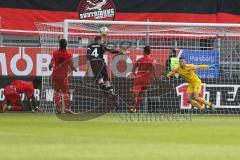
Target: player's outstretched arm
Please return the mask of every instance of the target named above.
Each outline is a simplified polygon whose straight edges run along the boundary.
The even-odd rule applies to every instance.
[[[115,49],[111,49],[107,52],[109,52],[113,54],[122,55],[123,53],[123,52]]]
[[[219,66],[215,64],[212,65],[193,65],[192,68],[193,70],[200,69],[205,69],[212,68],[216,68]]]
[[[111,49],[107,48],[104,44],[103,48],[105,52],[106,51],[112,54],[121,54],[119,55],[123,54],[123,52],[119,50],[115,49]]]
[[[172,71],[167,74],[166,77],[169,78],[174,75],[178,73],[177,70],[178,69],[176,69]]]
[[[209,67],[209,65],[192,65],[191,68],[192,70],[203,69],[208,69]]]

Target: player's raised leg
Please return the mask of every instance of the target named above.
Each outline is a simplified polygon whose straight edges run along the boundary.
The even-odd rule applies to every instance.
[[[201,106],[201,104],[199,104],[196,100],[192,99],[194,98],[194,95],[199,95],[199,93],[198,92],[194,93],[192,89],[192,85],[191,87],[189,84],[187,92],[187,97],[188,103],[189,103],[193,106],[198,108],[198,110],[199,108],[201,112],[205,112],[205,110],[206,112],[205,107]]]
[[[101,71],[101,74],[103,78],[104,84],[108,93],[112,96],[115,96],[116,95],[114,91],[113,87],[110,82],[109,79],[108,72],[107,71],[107,67],[105,63],[104,66]]]
[[[94,80],[99,86],[102,90],[106,90],[106,87],[104,83],[103,76],[101,74],[102,70],[104,66],[104,61],[101,59],[93,58],[89,58],[92,71],[93,71],[94,76]]]
[[[190,86],[193,88],[191,88],[193,91],[193,99],[198,102],[201,103],[202,103],[208,106],[212,109],[214,109],[214,105],[211,103],[200,97],[199,95],[201,92],[201,83],[197,83]]]
[[[115,95],[115,93],[111,84],[110,83],[108,74],[107,67],[104,61],[104,60],[92,57],[91,59],[90,57],[90,62],[91,68],[93,72],[95,79],[96,82],[102,90],[107,92],[108,93],[113,96]]]
[[[211,103],[203,98],[199,97],[199,94],[198,93],[194,93],[194,98],[195,100],[208,106],[213,110],[215,109],[215,107],[213,103]]]

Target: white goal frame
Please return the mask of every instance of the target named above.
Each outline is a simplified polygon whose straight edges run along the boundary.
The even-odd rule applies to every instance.
[[[226,23],[187,23],[169,22],[149,22],[131,21],[106,21],[88,20],[79,20],[65,19],[63,25],[64,29],[63,32],[64,36],[62,36],[66,39],[68,39],[69,31],[69,23],[73,23],[88,24],[94,24],[107,25],[105,24],[114,25],[112,24],[119,25],[128,25],[147,26],[172,26],[185,27],[189,26],[190,27],[240,27],[240,24]],[[234,36],[232,35],[223,35],[226,36]],[[240,32],[239,35],[233,35],[236,36],[240,36]]]

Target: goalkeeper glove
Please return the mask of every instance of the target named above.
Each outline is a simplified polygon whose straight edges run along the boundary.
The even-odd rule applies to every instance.
[[[165,72],[164,74],[163,72],[164,77],[169,78],[171,77],[169,73],[171,72],[167,73],[169,72]]]
[[[210,70],[211,69],[214,69],[220,67],[216,64],[212,64],[214,65],[209,65]]]

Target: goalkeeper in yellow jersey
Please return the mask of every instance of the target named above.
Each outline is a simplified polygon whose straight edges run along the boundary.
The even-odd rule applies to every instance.
[[[199,104],[202,103],[208,106],[212,109],[214,109],[214,104],[211,103],[202,98],[198,97],[201,92],[201,82],[200,78],[196,75],[195,70],[200,69],[216,68],[218,66],[216,65],[200,65],[186,64],[186,59],[182,57],[179,60],[180,66],[171,72],[168,73],[167,76],[168,77],[172,76],[177,73],[183,77],[188,83],[187,94],[187,99],[189,103],[193,106],[198,108],[199,109],[203,112],[206,112],[206,109]]]

